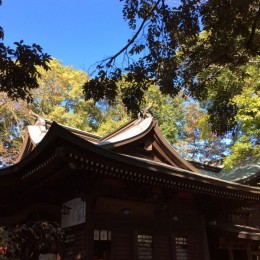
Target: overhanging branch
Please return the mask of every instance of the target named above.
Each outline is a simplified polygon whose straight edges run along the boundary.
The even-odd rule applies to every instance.
[[[147,15],[143,20],[137,31],[128,43],[120,50],[114,55],[106,60],[109,60],[108,63],[109,64],[111,65],[115,59],[125,51],[126,51],[131,44],[133,44],[136,39],[140,33],[144,26],[146,22],[149,18],[155,9],[159,4],[161,1],[162,0],[158,0],[155,4],[149,11]]]

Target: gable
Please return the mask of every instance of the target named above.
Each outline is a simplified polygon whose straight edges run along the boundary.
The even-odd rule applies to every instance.
[[[114,152],[138,158],[141,158],[173,166],[182,169],[191,171],[195,173],[200,173],[198,169],[179,155],[163,136],[158,126],[158,124],[148,112],[145,117],[140,117],[127,123],[106,136],[102,137],[77,129],[60,125],[71,133],[83,139],[83,142],[86,141],[90,142],[105,149],[114,151]],[[24,143],[17,161],[18,162],[27,156],[41,141],[52,126],[53,122],[39,117],[35,124],[27,127],[27,129]]]
[[[46,119],[38,118],[34,125],[29,125],[26,130],[23,144],[18,157],[16,160],[16,164],[32,152],[35,148],[42,140],[53,124],[55,122]],[[101,137],[97,135],[89,133],[88,132],[58,124],[73,134],[85,140],[95,144],[98,143]]]
[[[157,162],[164,163],[181,169],[188,170],[200,174],[200,171],[190,163],[180,156],[173,148],[170,144],[164,137],[161,132],[156,121],[150,115],[145,118],[140,118],[126,125],[117,131],[116,131],[102,139],[98,145],[116,152],[127,155],[150,160]]]

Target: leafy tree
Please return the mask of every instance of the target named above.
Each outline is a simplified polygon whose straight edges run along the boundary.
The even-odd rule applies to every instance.
[[[32,116],[32,112],[60,123],[79,128],[87,131],[92,130],[90,122],[89,124],[91,112],[95,115],[95,107],[91,101],[85,102],[81,86],[88,78],[84,72],[77,70],[75,70],[71,67],[62,66],[61,63],[55,60],[51,60],[49,64],[50,70],[46,71],[42,68],[38,67],[37,68],[43,77],[37,79],[40,87],[30,92],[33,97],[32,102],[28,103],[20,99],[18,100],[13,100],[5,93],[0,93],[0,111],[1,115],[0,122],[0,134],[1,138],[0,145],[0,152],[1,164],[5,166],[14,162],[18,155],[23,140],[22,139],[26,124],[33,124],[35,119]],[[96,114],[100,111],[97,108]]]
[[[0,259],[17,259],[18,256],[20,260],[34,259],[39,259],[39,254],[49,252],[53,252],[61,254],[62,248],[63,238],[64,232],[57,223],[46,221],[36,221],[38,222],[29,223],[18,225],[14,227],[4,228],[0,228]]]
[[[88,131],[92,131],[95,130],[100,111],[91,100],[86,102],[85,101],[81,85],[89,78],[85,72],[75,69],[70,66],[63,66],[59,61],[52,59],[50,63],[50,70],[45,71],[40,68],[39,69],[42,76],[38,81],[40,87],[33,92],[34,100],[28,107],[35,113],[39,115],[66,125]]]
[[[82,85],[88,78],[87,74],[83,71],[77,70],[69,66],[63,66],[58,60],[52,60],[50,63],[50,70],[46,72],[42,71],[42,76],[39,80],[40,87],[33,92],[35,100],[30,107],[34,112],[44,117],[62,124],[83,130],[103,135],[114,130],[130,119],[129,118],[125,109],[120,99],[119,99],[112,104],[109,104],[105,99],[96,104],[93,100],[85,101],[85,97],[82,89]]]
[[[34,117],[27,116],[32,112],[66,125],[94,133],[103,136],[124,124],[130,118],[123,102],[122,94],[127,85],[125,80],[119,82],[119,93],[117,99],[112,103],[104,99],[97,104],[92,100],[85,101],[81,85],[89,78],[86,74],[69,66],[63,66],[59,61],[52,59],[49,65],[51,70],[45,71],[39,67],[42,77],[38,79],[39,87],[32,92],[34,99],[29,105],[23,100],[15,101],[9,98],[6,93],[0,93],[0,111],[1,115],[0,126],[0,133],[1,137],[0,148],[1,165],[7,165],[15,161],[22,143],[23,132],[26,125],[34,123]],[[198,103],[184,100],[182,92],[174,98],[169,95],[163,95],[156,85],[150,85],[144,96],[141,106],[146,107],[155,102],[152,109],[153,115],[158,122],[161,130],[170,143],[175,145],[177,149],[185,158],[202,162],[218,163],[226,153],[227,143],[223,141],[223,137],[211,133],[211,125],[208,120],[207,108],[212,105],[211,99],[215,98],[217,91],[212,90],[208,99],[203,105],[205,109],[199,108]],[[259,68],[255,65],[250,65],[245,72],[251,75],[244,86],[228,69],[218,76],[219,88],[231,89],[235,85],[244,90],[242,94],[236,95],[232,102],[239,108],[236,119],[239,123],[238,127],[233,131],[235,147],[242,144],[242,140],[249,140],[250,151],[257,151],[257,140],[259,140],[259,120],[258,116],[259,106],[258,101],[259,95],[257,91]],[[236,154],[241,157],[245,151]],[[233,148],[233,154],[238,150],[238,148]],[[225,161],[228,163],[228,156]],[[233,156],[231,160],[235,162]]]
[[[23,130],[25,125],[30,123],[30,119],[27,115],[30,113],[26,107],[26,102],[20,100],[19,102],[15,101],[8,97],[6,93],[0,92],[0,116],[1,114],[0,121],[0,166],[6,166],[13,163],[19,154],[19,150],[23,140],[23,134],[22,136]]]
[[[0,122],[1,146],[0,155],[2,165],[7,165],[14,162],[19,153],[25,126],[29,124],[33,124],[35,120],[31,112],[35,113],[41,116],[65,125],[98,134],[103,136],[116,129],[126,122],[130,119],[129,115],[120,97],[114,102],[110,104],[105,100],[96,103],[92,100],[85,102],[83,92],[81,85],[87,80],[88,76],[82,71],[76,70],[69,66],[64,66],[58,61],[53,59],[49,62],[50,70],[46,71],[39,69],[42,76],[38,81],[40,87],[34,90],[32,94],[34,98],[32,102],[28,104],[22,100],[16,101],[10,99],[5,93],[1,93],[1,104],[0,108],[1,118]],[[169,96],[163,96],[156,85],[151,85],[146,95],[142,107],[146,107],[153,102],[155,103],[153,109],[155,118],[159,121],[159,125],[164,134],[172,144],[178,139],[178,134],[181,130],[182,108],[183,99],[181,95],[173,99]],[[122,90],[125,86],[125,81],[119,83]]]
[[[233,168],[240,163],[247,157],[260,157],[260,142],[259,144],[260,136],[260,79],[259,81],[260,67],[257,65],[251,65],[246,68],[247,73],[251,75],[250,79],[244,82],[242,92],[243,93],[235,95],[232,101],[237,105],[238,111],[236,115],[236,119],[238,123],[236,132],[233,139],[234,143],[231,149],[231,154],[225,159],[224,164],[227,169]]]
[[[5,93],[0,93],[0,149],[0,166],[6,166],[13,163],[17,157],[22,143],[23,134],[26,125],[34,123],[35,117],[31,115],[35,113],[43,117],[65,125],[98,134],[105,134],[117,128],[129,119],[126,114],[125,109],[120,102],[115,103],[114,106],[105,106],[106,101],[104,99],[103,104],[96,104],[93,100],[85,101],[83,91],[81,86],[88,78],[87,74],[82,71],[74,69],[69,66],[63,66],[59,61],[52,59],[49,64],[50,69],[46,71],[38,66],[39,73],[42,75],[38,80],[39,87],[31,92],[33,99],[29,104],[21,99],[17,100],[13,100]]]
[[[0,160],[3,167],[14,162],[18,155],[23,140],[22,139],[26,124],[33,124],[35,119],[31,114],[35,113],[60,123],[86,130],[92,130],[90,122],[90,115],[95,113],[95,107],[91,101],[85,102],[81,86],[88,78],[84,72],[76,70],[71,67],[62,66],[61,63],[55,60],[51,60],[49,64],[51,70],[45,71],[43,68],[37,67],[42,76],[42,77],[38,79],[39,88],[31,91],[31,94],[33,98],[32,102],[28,103],[20,99],[14,100],[8,97],[7,93],[0,93],[0,112],[1,116],[0,121],[0,134],[1,138],[0,145]],[[100,110],[96,109],[96,114]]]
[[[170,1],[160,0],[120,0],[124,2],[123,15],[129,26],[135,33],[125,46],[114,55],[100,62],[97,68],[97,75],[84,85],[86,99],[93,98],[96,102],[100,99],[114,100],[118,93],[118,82],[124,77],[128,83],[128,87],[124,88],[122,95],[122,99],[128,110],[137,114],[151,81],[158,84],[162,93],[174,96],[182,89],[188,95],[202,101],[207,99],[211,91],[218,83],[218,76],[223,69],[228,69],[241,81],[247,76],[241,66],[253,60],[259,55],[260,37],[260,17],[259,0],[212,0],[208,1],[198,0],[182,0],[176,5]],[[234,88],[232,92],[217,87],[217,94],[213,100],[209,113],[213,131],[222,134],[232,129],[235,125],[236,108],[230,102],[235,95],[241,93],[241,89]],[[116,61],[120,55],[124,55],[122,66],[117,66]],[[225,121],[219,121],[220,117]]]
[[[0,25],[0,92],[5,92],[10,98],[15,99],[20,98],[31,102],[32,97],[30,93],[31,90],[39,87],[37,79],[41,75],[37,69],[37,65],[48,71],[48,63],[50,59],[49,55],[43,52],[42,48],[38,44],[26,45],[23,41],[15,42],[15,49],[5,45],[3,41],[4,39],[4,30]],[[2,0],[0,0],[0,5],[2,5]]]
[[[225,128],[226,133],[231,124],[234,126],[231,132],[228,132],[231,150],[225,158],[224,161],[224,165],[226,169],[231,169],[243,162],[244,159],[248,157],[260,157],[259,148],[259,141],[260,137],[259,132],[260,127],[259,118],[260,105],[259,104],[259,75],[260,71],[259,62],[259,58],[258,58],[248,64],[240,67],[243,72],[246,76],[242,82],[239,77],[238,77],[229,69],[222,70],[217,77],[216,81],[210,82],[211,86],[208,97],[206,102],[202,103],[203,107],[209,111],[210,111],[209,116],[215,117],[215,129],[218,124],[223,124]],[[233,114],[234,122],[225,120],[218,111],[218,109],[222,109],[227,113]],[[221,106],[225,106],[230,109],[224,110]],[[215,105],[217,101],[219,102],[218,106]],[[230,98],[229,102],[226,101]],[[230,97],[234,97],[231,100]]]
[[[102,112],[102,116],[100,119],[96,133],[101,136],[104,136],[110,132],[117,129],[128,121],[130,120],[130,118],[128,114],[124,105],[123,104],[121,99],[117,99],[113,104],[114,105],[109,105],[107,101],[103,99],[101,103],[100,101],[98,105],[99,106]]]
[[[206,110],[201,108],[198,102],[190,101],[185,104],[183,108],[184,110],[184,123],[182,132],[180,134],[179,141],[174,144],[174,146],[179,153],[186,159],[216,166],[222,164],[224,158],[229,151],[229,146],[227,140],[227,136],[218,136],[211,131],[211,126],[208,121],[208,114]]]
[[[162,95],[158,87],[152,84],[148,89],[144,96],[144,102],[141,107],[146,107],[153,103],[151,110],[153,114],[153,116],[158,122],[159,127],[163,134],[166,139],[172,144],[176,143],[179,139],[179,134],[183,131],[184,117],[184,104],[185,99],[182,97],[182,93],[173,98],[169,95]]]

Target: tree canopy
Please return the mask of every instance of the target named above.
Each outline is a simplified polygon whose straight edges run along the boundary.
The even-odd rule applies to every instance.
[[[236,119],[238,123],[236,128],[231,135],[218,136],[211,131],[212,126],[208,119],[209,115],[206,108],[216,94],[213,90],[209,99],[202,104],[191,99],[184,99],[182,91],[174,98],[169,95],[163,95],[155,84],[150,85],[145,94],[140,107],[144,108],[155,102],[151,110],[163,134],[184,158],[201,162],[220,164],[226,155],[225,161],[226,169],[238,164],[247,156],[259,156],[259,110],[259,66],[254,63],[245,68],[247,74],[250,74],[250,78],[241,83],[238,79],[232,78],[232,84],[238,84],[242,90],[241,94],[236,94],[232,101],[237,107]],[[88,78],[87,74],[70,66],[63,66],[59,61],[52,59],[49,64],[50,69],[46,71],[38,66],[39,72],[42,76],[38,80],[39,88],[32,90],[33,101],[29,103],[23,100],[13,100],[4,93],[0,93],[0,165],[6,166],[13,163],[18,155],[23,139],[23,135],[26,125],[34,123],[35,117],[29,116],[35,113],[43,117],[65,125],[73,127],[103,136],[119,127],[130,119],[122,99],[122,94],[127,85],[125,79],[118,83],[118,97],[111,105],[106,99],[96,102],[92,100],[85,101],[81,86]],[[232,75],[228,69],[218,76],[219,85],[226,88],[231,86],[229,82]],[[232,144],[232,154],[228,153]]]
[[[173,143],[174,148],[186,159],[212,165],[218,166],[222,165],[224,157],[228,154],[229,150],[229,144],[226,140],[228,136],[218,136],[211,131],[211,126],[208,121],[208,114],[206,110],[201,107],[199,103],[191,100],[184,105],[183,106],[183,112],[184,116],[183,121],[183,128],[181,132],[179,132],[180,137],[177,142]]]
[[[237,122],[237,128],[233,135],[233,145],[231,149],[231,154],[224,160],[224,164],[227,169],[232,168],[239,164],[247,157],[260,157],[260,81],[259,77],[260,73],[260,66],[251,65],[245,67],[246,74],[247,72],[251,77],[244,81],[242,85],[242,92],[238,94],[233,97],[232,102],[236,105],[237,109],[237,113],[235,118]]]
[[[32,101],[28,103],[22,99],[14,100],[6,95],[8,94],[0,91],[0,165],[6,166],[10,164],[14,163],[19,153],[19,150],[23,141],[23,136],[25,128],[28,124],[34,124],[35,117],[33,115],[35,114],[64,125],[90,132],[103,135],[117,128],[126,122],[129,118],[123,105],[120,99],[110,107],[104,99],[101,103],[96,103],[92,100],[85,101],[82,85],[88,79],[88,75],[83,71],[74,69],[70,66],[63,66],[59,61],[52,59],[49,63],[49,70],[45,71],[42,67],[37,67],[38,72],[42,76],[36,80],[39,87],[31,91]]]
[[[201,101],[206,100],[214,90],[216,92],[208,108],[213,131],[222,134],[234,128],[236,121],[237,108],[231,101],[235,95],[241,93],[241,88],[234,86],[228,90],[218,86],[218,76],[223,70],[228,69],[234,77],[242,81],[248,76],[244,70],[244,65],[254,60],[260,53],[260,4],[259,0],[183,0],[177,1],[155,0],[120,0],[124,3],[123,12],[123,17],[134,32],[133,36],[122,49],[112,56],[98,63],[96,76],[84,84],[86,99],[92,98],[96,101],[103,98],[114,101],[118,92],[118,82],[124,77],[128,83],[122,93],[122,99],[127,108],[135,114],[138,110],[151,81],[156,83],[164,94],[176,95],[180,90],[184,90],[185,95],[191,96]],[[119,66],[117,60],[121,54],[123,63]]]
[[[5,45],[3,41],[4,39],[4,30],[0,25],[0,92],[5,92],[10,98],[15,99],[21,98],[28,101],[32,101],[32,97],[30,93],[31,90],[39,87],[37,79],[41,75],[37,69],[37,65],[48,71],[48,64],[50,57],[48,54],[44,53],[40,45],[36,44],[29,45],[25,44],[23,40],[18,41],[14,43],[14,48]],[[0,7],[2,4],[2,0],[0,0]]]

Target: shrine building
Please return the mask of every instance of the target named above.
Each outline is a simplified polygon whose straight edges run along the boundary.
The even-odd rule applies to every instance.
[[[51,248],[46,254],[52,255],[52,259],[121,260],[260,260],[260,204],[259,171],[245,180],[235,181],[225,180],[207,175],[202,171],[214,169],[209,166],[205,166],[187,161],[176,152],[163,136],[159,129],[157,121],[147,112],[141,114],[139,118],[133,120],[106,136],[102,137],[52,122],[48,120],[40,119],[33,125],[28,126],[20,156],[15,164],[9,167],[0,169],[0,226],[10,226],[34,221],[45,220],[59,223],[65,231],[65,237],[61,252]],[[43,253],[39,259],[44,259]]]

